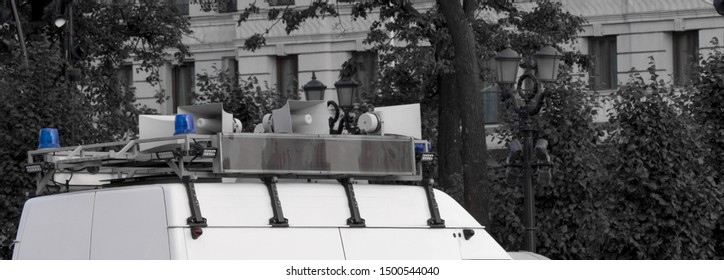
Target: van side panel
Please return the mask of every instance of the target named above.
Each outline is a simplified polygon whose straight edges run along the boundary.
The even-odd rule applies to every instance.
[[[52,260],[73,259],[78,260],[89,259],[91,226],[95,192],[87,193],[77,193],[70,195],[59,195],[34,198],[26,202],[23,217],[24,221],[19,231],[14,259],[37,259]]]
[[[444,229],[384,228],[340,228],[342,238],[347,259],[354,260],[386,259],[391,260],[419,260],[426,259],[449,260],[461,259],[460,250],[454,229]]]
[[[224,228],[205,227],[203,235],[194,241],[190,236],[190,228],[184,228],[186,239],[186,246],[189,259],[206,259],[261,260],[344,260],[344,254],[338,229],[334,228]]]
[[[168,234],[168,228],[166,220],[166,210],[163,191],[160,186],[150,187],[122,189],[111,191],[97,192],[93,221],[91,251],[90,259],[170,259],[170,254]]]

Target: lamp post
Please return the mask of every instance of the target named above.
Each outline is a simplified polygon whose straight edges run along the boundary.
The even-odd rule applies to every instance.
[[[540,82],[555,82],[558,71],[558,64],[561,56],[556,49],[550,46],[545,47],[535,54],[536,65],[525,65],[530,68],[537,66],[537,77],[529,72],[517,77],[521,56],[508,45],[505,49],[496,56],[498,83],[503,91],[509,96],[514,109],[521,119],[521,129],[523,140],[522,144],[515,138],[509,144],[509,154],[505,164],[506,168],[506,174],[512,174],[508,168],[515,167],[523,169],[524,211],[524,250],[531,252],[536,252],[536,227],[534,201],[534,192],[532,181],[534,169],[538,169],[538,178],[541,183],[550,183],[550,158],[547,151],[548,142],[544,139],[538,139],[534,147],[533,142],[534,132],[532,118],[540,112],[545,98],[550,95],[549,91],[539,90]],[[522,89],[524,81],[529,81],[533,86],[532,90],[526,90]],[[535,161],[532,155],[535,148]],[[517,78],[517,87],[514,87]],[[544,171],[541,167],[548,169]]]

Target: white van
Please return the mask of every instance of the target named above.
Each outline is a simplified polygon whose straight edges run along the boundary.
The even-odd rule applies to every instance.
[[[426,221],[431,218],[424,187],[417,186],[357,184],[355,190],[360,216],[364,218],[365,227],[353,227],[346,224],[350,214],[344,187],[335,182],[308,183],[302,182],[280,182],[276,186],[288,227],[277,227],[270,225],[270,218],[274,216],[268,189],[263,183],[245,182],[241,183],[197,183],[196,190],[199,204],[207,224],[201,235],[194,239],[187,220],[191,215],[186,188],[181,183],[162,183],[110,188],[44,196],[31,199],[25,204],[14,250],[13,259],[259,259],[263,260],[286,259],[362,260],[369,259],[510,259],[510,257],[466,211],[446,194],[436,190],[435,194],[440,213],[445,222],[445,228],[431,228]]]
[[[38,196],[27,201],[24,207],[14,248],[13,259],[351,259],[511,259],[509,255],[499,246],[476,220],[448,195],[432,188],[431,181],[422,179],[422,165],[434,159],[428,142],[419,139],[419,125],[393,124],[403,118],[392,114],[412,110],[404,116],[419,114],[419,106],[387,108],[380,114],[367,114],[368,130],[362,135],[323,134],[332,129],[326,101],[294,101],[274,113],[257,133],[233,132],[231,114],[223,112],[221,104],[179,107],[179,112],[189,113],[175,116],[152,116],[140,119],[140,139],[123,142],[104,143],[72,147],[58,147],[56,130],[46,130],[39,149],[28,153],[27,172],[35,174]],[[73,191],[81,185],[92,185],[88,190]],[[383,115],[393,118],[371,121]],[[409,185],[399,182],[418,182],[423,184]],[[200,127],[196,132],[193,123]]]

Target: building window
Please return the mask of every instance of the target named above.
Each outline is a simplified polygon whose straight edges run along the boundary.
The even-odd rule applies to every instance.
[[[193,101],[195,89],[195,62],[186,62],[179,65],[173,66],[172,73],[172,93],[174,112],[176,112],[178,106],[193,105]]]
[[[602,37],[595,37],[589,38],[589,52],[593,57],[593,64],[590,70],[590,78],[589,83],[594,90],[616,89],[617,85],[617,61],[616,36],[606,36]]]
[[[698,59],[698,31],[689,31],[685,32],[675,32],[673,37],[674,43],[674,67],[673,72],[674,84],[677,86],[681,86],[685,85],[689,82],[692,66]]]
[[[128,92],[133,86],[133,65],[131,64],[125,64],[127,65],[123,65],[118,69],[117,74],[117,78],[120,86],[124,93]]]
[[[281,56],[277,57],[277,90],[281,93],[283,97],[294,97],[298,96],[298,60],[297,55],[290,55],[286,56]]]
[[[500,99],[500,92],[498,86],[490,86],[483,89],[482,92],[484,96],[484,118],[485,124],[494,124],[499,123],[499,110],[501,102]]]
[[[222,71],[228,75],[232,80],[234,85],[238,87],[239,83],[238,68],[238,60],[234,57],[226,57],[222,59]]]
[[[484,99],[484,120],[485,124],[495,124],[499,123],[499,111],[501,107],[501,100],[500,95],[501,93],[496,83],[497,64],[494,58],[490,58],[482,63],[482,68],[485,79],[482,84],[483,88],[481,91]]]
[[[356,70],[355,74],[353,78],[355,81],[360,83],[359,91],[360,95],[360,98],[365,98],[369,96],[373,96],[376,94],[377,68],[377,52],[365,51],[363,52],[357,52],[353,53],[353,58],[352,62],[355,64]]]
[[[269,5],[272,6],[280,6],[295,5],[295,1],[293,0],[268,0]]]
[[[189,15],[189,0],[167,0],[167,3],[177,10],[181,15]]]
[[[236,12],[237,10],[237,0],[218,0],[218,12],[221,13],[227,13]]]

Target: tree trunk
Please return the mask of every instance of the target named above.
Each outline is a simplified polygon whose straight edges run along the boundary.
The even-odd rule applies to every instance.
[[[487,155],[485,134],[483,97],[480,92],[479,69],[477,58],[474,34],[471,23],[462,7],[460,1],[439,1],[440,8],[445,19],[451,36],[455,55],[453,62],[460,104],[454,108],[443,108],[443,110],[459,111],[461,115],[462,131],[461,135],[462,146],[464,193],[463,191],[465,205],[473,216],[484,226],[489,227],[489,191],[486,183],[487,179]],[[467,10],[476,8],[468,5]]]
[[[440,188],[457,199],[462,199],[463,185],[462,153],[460,112],[457,110],[450,110],[459,104],[456,85],[455,75],[451,73],[446,74],[445,73],[438,75],[438,96],[439,100],[438,109],[438,132],[437,149],[439,154],[438,165],[438,178]]]

